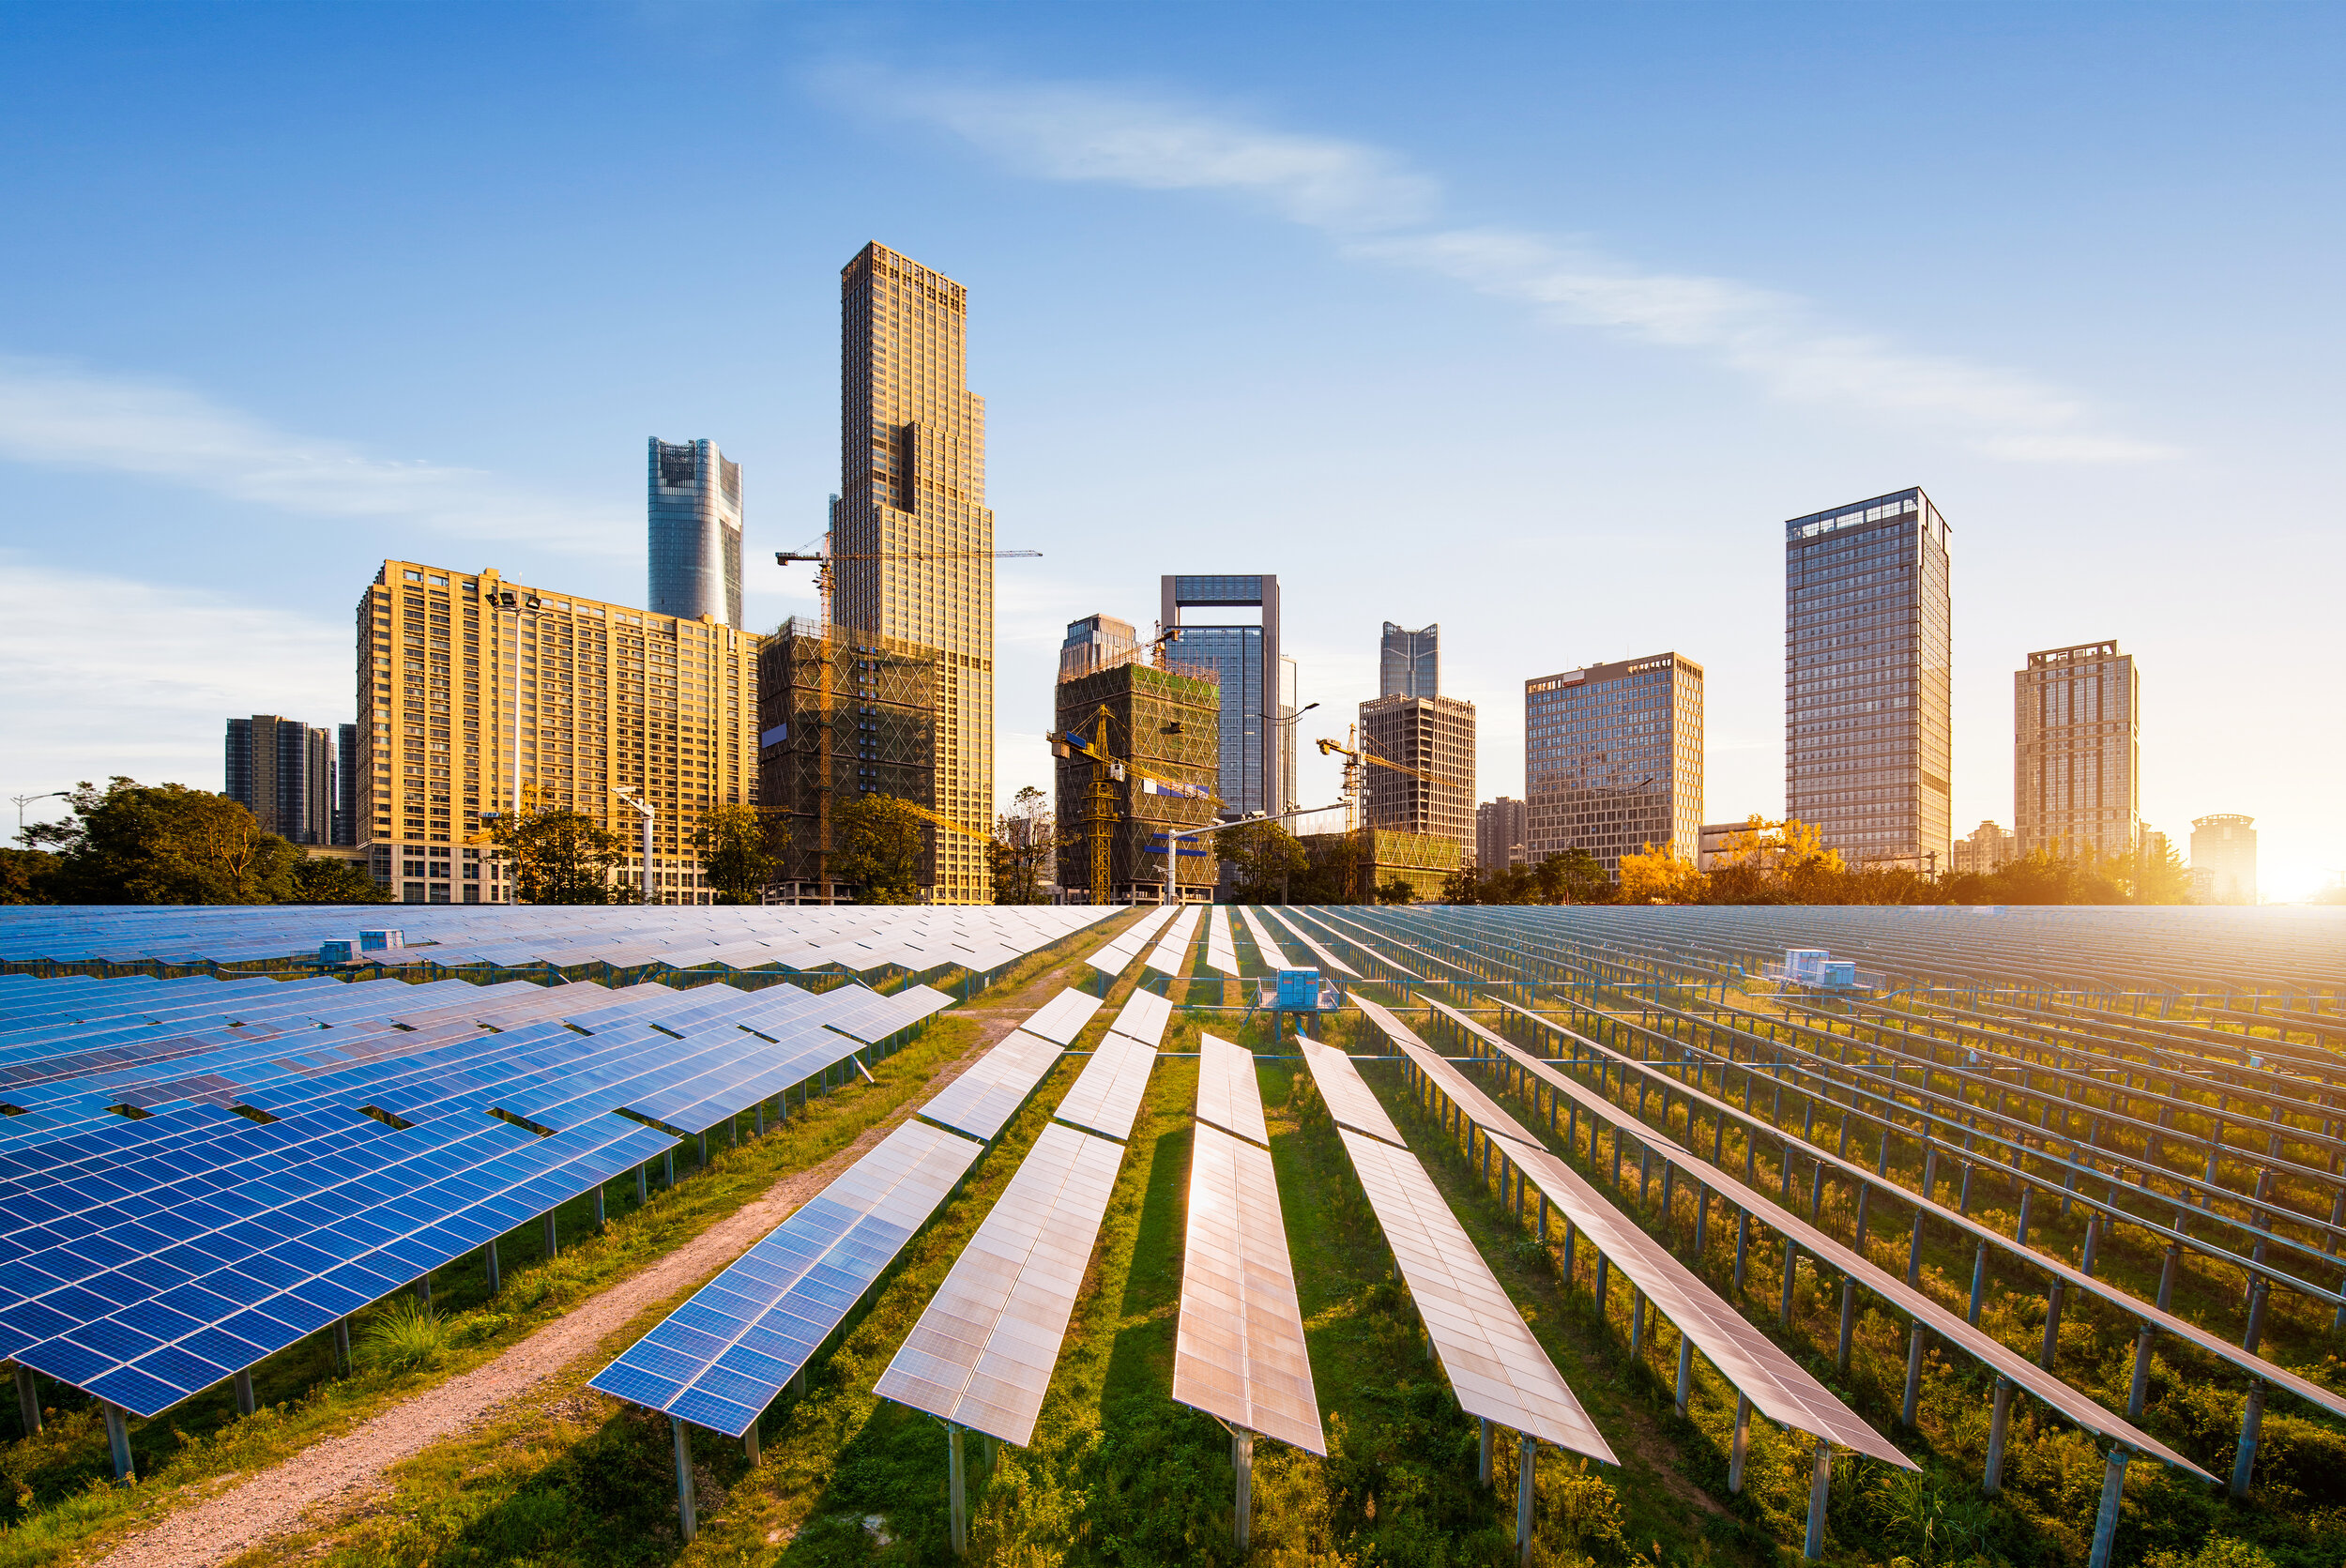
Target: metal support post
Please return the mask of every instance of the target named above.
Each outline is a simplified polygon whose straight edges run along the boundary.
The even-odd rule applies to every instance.
[[[1780,1321],[1785,1326],[1790,1326],[1799,1256],[1797,1242],[1787,1237],[1785,1247],[1784,1278],[1780,1310]]]
[[[2000,1494],[2011,1400],[2015,1387],[2010,1378],[1999,1376],[1996,1380],[1983,1484],[1984,1495],[1992,1496]]]
[[[100,1405],[108,1437],[111,1454],[117,1484],[129,1485],[134,1478],[133,1459],[124,1412],[121,1408],[111,1401],[101,1400]]]
[[[744,1431],[742,1442],[745,1454],[750,1464],[754,1468],[762,1463],[759,1427],[755,1420]]]
[[[23,1436],[38,1434],[42,1428],[42,1415],[38,1394],[36,1375],[30,1367],[18,1363],[13,1366],[15,1384]]]
[[[1976,1247],[1966,1322],[1976,1328],[1983,1304],[1988,1259],[1987,1243],[1982,1240]]]
[[[2146,1325],[2139,1331],[2127,1409],[2127,1418],[2132,1421],[2140,1419],[2145,1403],[2152,1348],[2156,1332]]]
[[[698,1533],[688,1426],[680,1418],[671,1415],[671,1422],[678,1488],[680,1532],[683,1542],[690,1544]]]
[[[557,1256],[557,1232],[556,1213],[550,1210],[543,1215],[543,1236],[545,1256],[549,1260]]]
[[[432,1306],[431,1292],[431,1277],[428,1271],[418,1277],[413,1287],[417,1302],[423,1310],[430,1311]]]
[[[1901,1410],[1900,1423],[1911,1429],[1916,1424],[1920,1380],[1924,1355],[1926,1329],[1918,1320],[1912,1328]]]
[[[500,1264],[496,1239],[493,1238],[484,1244],[483,1251],[485,1279],[488,1294],[493,1297],[501,1291],[501,1278]]]
[[[1747,1455],[1751,1406],[1748,1396],[1739,1392],[1737,1409],[1730,1448],[1729,1489],[1731,1494],[1740,1494],[1743,1486],[1744,1464]]]
[[[2262,1378],[2252,1380],[2247,1394],[2241,1431],[2230,1482],[2230,1495],[2235,1499],[2244,1499],[2249,1495],[2252,1470],[2263,1409],[2265,1384]]]
[[[1832,1450],[1828,1439],[1818,1438],[1815,1444],[1804,1556],[1805,1560],[1816,1561],[1822,1558],[1832,1469]]]
[[[952,1549],[956,1556],[967,1555],[967,1518],[965,1475],[963,1428],[948,1423],[950,1510],[950,1528]]]
[[[639,1209],[647,1203],[647,1162],[638,1165],[635,1173],[637,1196]]]
[[[1750,1228],[1750,1216],[1748,1210],[1740,1210],[1738,1214],[1737,1239],[1732,1278],[1733,1288],[1740,1292],[1744,1282]]]
[[[1478,1484],[1487,1488],[1493,1480],[1494,1437],[1492,1423],[1487,1418],[1478,1418],[1479,1439],[1478,1455]]]
[[[1527,1565],[1531,1562],[1533,1536],[1533,1511],[1536,1470],[1537,1439],[1529,1434],[1519,1434],[1518,1478],[1516,1508],[1516,1540],[1519,1562]]]
[[[2028,1233],[2034,1188],[2029,1187],[2023,1189],[2020,1197],[2015,1237],[2016,1245],[2025,1249],[2028,1244]]]
[[[237,1371],[235,1376],[234,1384],[239,1414],[244,1417],[255,1414],[256,1405],[250,1368]]]
[[[604,1229],[607,1224],[604,1188],[599,1183],[593,1193],[594,1226],[599,1231]]]
[[[1682,1418],[1688,1417],[1692,1387],[1692,1343],[1681,1332],[1679,1343],[1676,1385],[1676,1413]]]
[[[1861,1257],[1866,1256],[1867,1219],[1873,1184],[1860,1181],[1852,1234],[1852,1248]]]
[[[1911,1288],[1918,1286],[1921,1263],[1921,1249],[1924,1220],[1924,1211],[1918,1206],[1913,1219],[1910,1243],[1910,1257],[1906,1272],[1906,1283]]]
[[[2125,1469],[2132,1455],[2128,1450],[2121,1447],[2112,1449],[2106,1462],[2105,1476],[2088,1568],[2110,1568],[2112,1543],[2118,1520]]]
[[[1701,1266],[1707,1243],[1707,1219],[1710,1195],[1706,1186],[1696,1183],[1696,1214],[1694,1250],[1698,1269]]]
[[[673,1147],[663,1152],[663,1190],[673,1190],[676,1184],[674,1151]]]
[[[1850,1367],[1852,1344],[1856,1282],[1853,1275],[1845,1275],[1841,1291],[1838,1338],[1836,1355],[1836,1368],[1846,1374]]]
[[[1632,1286],[1632,1299],[1631,1357],[1634,1362],[1641,1360],[1642,1340],[1647,1310],[1647,1300],[1643,1292]]]
[[[1234,1537],[1237,1547],[1243,1554],[1251,1544],[1253,1433],[1235,1429],[1231,1433],[1232,1459],[1235,1475]]]
[[[352,1356],[348,1317],[336,1318],[334,1326],[334,1335],[338,1375],[348,1378],[352,1368]]]
[[[2049,1286],[2048,1297],[2048,1308],[2043,1344],[2039,1359],[2040,1369],[2050,1371],[2058,1349],[2059,1329],[2065,1282],[2056,1278]]]
[[[2088,1219],[2079,1267],[2079,1271],[2090,1277],[2094,1275],[2096,1262],[2103,1218],[2097,1211]]]
[[[2267,1300],[2269,1281],[2260,1274],[2253,1282],[2250,1292],[2247,1328],[2243,1339],[2243,1348],[2252,1353],[2258,1349],[2261,1340]]]

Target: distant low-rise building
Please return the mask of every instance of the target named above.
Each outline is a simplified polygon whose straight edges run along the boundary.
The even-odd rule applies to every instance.
[[[1972,833],[1957,840],[1953,843],[1951,871],[1956,874],[1988,874],[2019,858],[2018,835],[1990,820],[1983,820]]]
[[[1483,870],[1497,870],[1528,862],[1526,801],[1503,796],[1476,806],[1475,865]]]
[[[1698,868],[1707,873],[1720,865],[1730,851],[1730,845],[1737,837],[1752,830],[1749,817],[1742,820],[1700,825],[1699,830]],[[1773,864],[1777,851],[1768,850],[1760,852],[1760,864]]]
[[[2257,905],[2257,838],[2251,815],[2218,814],[2193,820],[2190,860],[2194,899],[2204,904]]]

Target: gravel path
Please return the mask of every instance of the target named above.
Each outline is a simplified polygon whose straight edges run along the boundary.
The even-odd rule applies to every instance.
[[[295,1529],[308,1513],[343,1501],[405,1458],[483,1423],[596,1347],[644,1311],[715,1275],[915,1111],[909,1103],[818,1165],[792,1175],[665,1257],[575,1307],[495,1359],[366,1421],[346,1434],[315,1443],[296,1456],[167,1517],[122,1544],[102,1560],[111,1568],[207,1568]],[[939,1091],[1032,1009],[1030,986],[1018,1003],[994,1003],[952,1014],[979,1024],[980,1041],[930,1082]]]

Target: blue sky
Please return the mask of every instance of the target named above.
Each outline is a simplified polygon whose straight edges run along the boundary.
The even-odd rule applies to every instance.
[[[632,601],[642,597],[643,440],[712,436],[745,465],[754,623],[812,608],[809,584],[769,557],[814,536],[837,477],[837,268],[876,237],[971,288],[971,386],[989,399],[989,495],[1001,544],[1045,552],[1000,571],[1000,789],[1044,781],[1052,655],[1065,620],[1100,609],[1147,623],[1163,571],[1277,571],[1306,697],[1339,719],[1373,690],[1379,623],[1443,625],[1445,689],[1479,704],[1481,796],[1519,792],[1524,677],[1674,647],[1708,668],[1710,817],[1781,807],[1781,520],[1919,482],[1955,530],[1958,822],[2011,821],[2011,675],[2027,651],[2115,635],[2143,670],[2146,818],[2173,833],[2212,811],[2258,816],[2269,891],[2302,897],[2346,860],[2339,842],[2339,444],[2342,11],[2284,7],[162,7],[0,8],[0,720],[10,795],[117,772],[217,786],[225,714],[350,718],[350,608],[387,552]]]

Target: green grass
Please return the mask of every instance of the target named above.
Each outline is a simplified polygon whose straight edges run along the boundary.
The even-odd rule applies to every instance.
[[[1077,934],[1026,959],[975,1002],[937,1018],[912,1043],[875,1066],[873,1085],[857,1075],[759,1139],[745,1132],[738,1149],[712,1134],[708,1167],[695,1171],[691,1142],[678,1149],[677,1188],[663,1192],[656,1168],[647,1205],[637,1206],[633,1182],[622,1179],[607,1187],[607,1229],[594,1235],[590,1195],[556,1210],[561,1252],[548,1261],[536,1222],[499,1239],[505,1290],[491,1300],[477,1256],[434,1272],[431,1289],[444,1347],[434,1366],[371,1364],[362,1348],[353,1377],[336,1377],[330,1333],[312,1336],[255,1367],[256,1414],[241,1417],[228,1387],[215,1388],[130,1432],[138,1483],[116,1487],[97,1405],[44,1378],[45,1422],[40,1433],[0,1443],[0,1568],[35,1568],[87,1554],[172,1510],[211,1496],[226,1479],[261,1470],[495,1357],[583,1300],[657,1261],[793,1173],[817,1165],[923,1091],[937,1071],[969,1049],[988,1017],[1023,1014],[1077,974],[1078,957],[1104,939],[1113,923]],[[376,1322],[413,1311],[404,1293],[366,1310],[354,1320],[354,1345],[363,1346]],[[17,1435],[14,1402],[8,1400],[0,1439]]]

